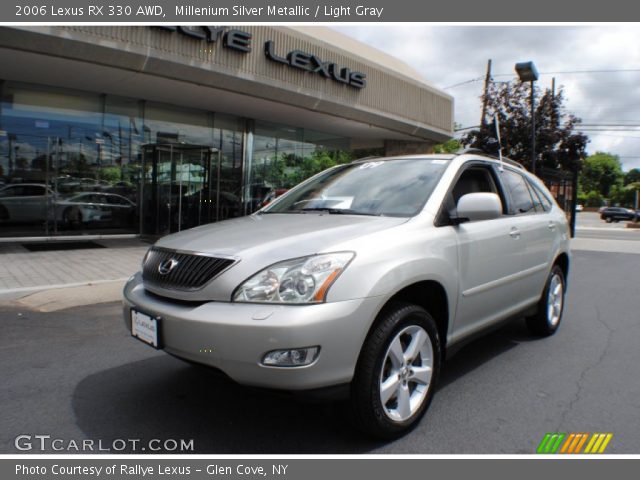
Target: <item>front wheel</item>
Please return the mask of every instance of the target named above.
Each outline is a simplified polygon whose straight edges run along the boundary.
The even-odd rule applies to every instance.
[[[605,219],[606,223],[612,223],[613,221],[614,220],[610,217],[606,217]]]
[[[394,305],[384,312],[368,337],[363,347],[352,384],[351,400],[353,413],[358,427],[365,432],[377,437],[386,439],[397,438],[413,428],[425,413],[431,401],[440,369],[441,345],[435,322],[428,312],[419,306],[404,303]]]
[[[555,264],[550,273],[542,296],[539,302],[536,315],[526,318],[527,326],[532,334],[543,336],[549,336],[555,333],[558,328],[561,321],[564,308],[565,286],[565,278],[562,269]]]

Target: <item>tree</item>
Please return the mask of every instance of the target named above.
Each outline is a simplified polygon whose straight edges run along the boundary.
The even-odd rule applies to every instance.
[[[640,195],[640,182],[634,182],[625,186],[615,185],[613,186],[609,197],[611,205],[617,205],[631,208],[635,208],[636,195]]]
[[[99,178],[106,181],[110,183],[114,183],[121,180],[122,174],[122,168],[115,166],[106,166],[108,167],[103,167],[99,169]]]
[[[330,151],[323,149],[317,149],[310,154],[304,157],[291,153],[283,153],[273,157],[264,166],[263,179],[266,184],[272,187],[283,188],[291,188],[302,181],[326,169],[339,164],[349,163],[352,159],[352,155],[348,152],[342,151]]]
[[[434,146],[433,151],[435,153],[455,153],[462,149],[463,145],[460,139],[453,138],[443,143]],[[460,123],[454,122],[454,131],[458,131],[461,127]]]
[[[482,100],[487,102],[487,117],[479,129],[470,130],[462,139],[463,145],[479,149],[492,153],[498,153],[498,144],[494,124],[494,115],[499,119],[502,154],[530,168],[531,146],[530,83],[521,83],[501,82],[489,84],[487,94],[482,96]],[[535,149],[537,156],[537,166],[572,171],[584,156],[588,138],[583,134],[575,131],[576,125],[582,122],[576,116],[565,113],[563,108],[564,94],[561,87],[555,95],[547,88],[542,95],[536,95],[536,136]]]
[[[618,188],[622,186],[622,181],[623,175],[620,161],[618,156],[609,153],[601,152],[596,152],[595,154],[588,157],[584,160],[582,170],[580,176],[580,183],[582,190],[588,192],[595,191],[608,198],[613,191],[618,191]]]
[[[462,147],[461,141],[458,139],[451,139],[446,142],[434,146],[434,153],[454,153],[461,149]]]
[[[635,168],[627,172],[624,176],[624,180],[623,182],[625,186],[630,185],[628,184],[640,182],[640,168]]]

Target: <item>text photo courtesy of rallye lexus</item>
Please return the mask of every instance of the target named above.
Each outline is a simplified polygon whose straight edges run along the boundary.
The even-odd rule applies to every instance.
[[[292,391],[347,392],[355,421],[364,431],[384,439],[399,436],[415,426],[430,404],[445,355],[466,340],[501,321],[523,314],[532,333],[543,336],[552,335],[561,323],[570,258],[568,225],[564,214],[540,180],[516,163],[468,152],[459,154],[410,156],[366,159],[330,168],[303,182],[251,216],[205,225],[161,238],[146,254],[141,271],[130,278],[124,288],[124,319],[133,336],[176,357],[220,370],[239,384]]]

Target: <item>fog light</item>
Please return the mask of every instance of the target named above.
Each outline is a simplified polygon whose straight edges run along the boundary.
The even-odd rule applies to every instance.
[[[315,361],[319,353],[320,347],[314,346],[316,347],[311,347],[283,350],[277,350],[269,352],[265,355],[262,361],[262,365],[282,367],[292,367],[309,365]]]

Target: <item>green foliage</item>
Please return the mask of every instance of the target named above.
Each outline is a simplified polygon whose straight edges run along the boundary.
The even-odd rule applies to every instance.
[[[451,139],[446,142],[439,144],[434,147],[434,153],[454,153],[462,148],[462,142],[458,139]]]
[[[105,180],[113,184],[121,180],[122,172],[122,168],[118,166],[110,166],[108,167],[103,167],[99,169],[99,177],[101,180]]]
[[[587,194],[580,192],[579,192],[577,196],[577,203],[585,205],[587,201]]]
[[[582,169],[579,181],[583,191],[595,191],[608,198],[615,187],[621,187],[623,177],[621,165],[619,158],[615,155],[603,152],[596,152],[595,154],[588,157],[584,160]]]
[[[585,195],[583,202],[587,207],[599,207],[604,204],[604,200],[602,196],[598,192],[594,191],[591,191]]]
[[[272,158],[264,167],[258,166],[256,173],[261,176],[266,185],[275,188],[291,188],[306,179],[326,169],[334,166],[340,164],[348,163],[353,160],[351,153],[344,151],[338,151],[334,152],[325,150],[316,150],[310,155],[305,157],[301,157],[294,154],[282,154]]]
[[[531,128],[530,99],[531,87],[529,83],[500,82],[490,84],[486,97],[487,105],[487,115],[484,125],[467,133],[462,139],[462,143],[473,148],[479,148],[489,153],[497,153],[498,147],[497,138],[493,122],[494,116],[498,116],[503,155],[522,163],[525,167],[530,168],[531,150]],[[561,88],[554,96],[549,88],[541,94],[536,95],[535,149],[537,156],[537,166],[551,168],[559,168],[568,172],[580,166],[580,159],[584,157],[588,138],[583,134],[575,131],[576,124],[582,123],[580,119],[565,112],[563,91]]]
[[[631,208],[635,206],[635,201],[636,191],[640,192],[640,182],[635,182],[627,185],[626,186],[614,185],[611,190],[610,197],[611,204],[618,205]]]
[[[627,172],[624,176],[624,180],[623,182],[625,186],[634,183],[640,182],[640,168],[635,168]]]

